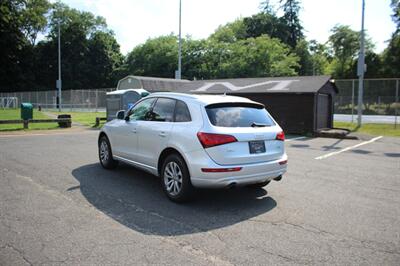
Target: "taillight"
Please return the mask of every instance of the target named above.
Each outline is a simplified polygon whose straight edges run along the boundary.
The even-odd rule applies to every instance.
[[[222,134],[215,134],[209,133],[199,132],[198,131],[197,136],[200,142],[204,148],[207,148],[224,144],[235,142],[237,142],[237,140],[234,136]]]
[[[276,136],[276,140],[284,141],[285,139],[285,135],[283,131],[279,132]]]
[[[287,164],[288,161],[286,160],[282,160],[284,161],[280,161],[279,164],[282,165]]]

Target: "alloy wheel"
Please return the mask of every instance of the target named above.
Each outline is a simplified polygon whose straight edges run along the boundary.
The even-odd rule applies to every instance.
[[[107,163],[107,162],[109,158],[109,153],[108,144],[103,140],[100,145],[100,158],[102,163]]]
[[[172,161],[168,163],[165,167],[164,174],[164,182],[167,190],[170,195],[175,196],[179,194],[182,188],[183,176],[182,172],[178,164],[177,163]]]

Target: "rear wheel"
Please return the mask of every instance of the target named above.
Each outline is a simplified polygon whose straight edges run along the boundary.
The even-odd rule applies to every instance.
[[[113,169],[117,167],[118,163],[118,161],[114,160],[112,155],[111,146],[107,137],[106,136],[102,136],[99,141],[98,147],[99,153],[99,160],[104,169]]]
[[[248,187],[255,188],[261,188],[267,185],[271,182],[271,180],[267,180],[265,181],[260,183],[256,183],[254,184],[248,185]]]
[[[184,202],[189,200],[193,197],[194,189],[190,181],[190,176],[188,171],[187,166],[182,157],[177,154],[171,154],[164,160],[163,165],[161,171],[161,176],[162,186],[165,193],[169,199],[175,202]]]

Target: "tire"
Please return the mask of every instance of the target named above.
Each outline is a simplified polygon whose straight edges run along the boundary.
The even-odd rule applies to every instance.
[[[260,183],[256,183],[254,184],[248,185],[248,187],[253,188],[262,188],[267,185],[271,182],[271,180],[267,180],[265,181]]]
[[[118,161],[114,160],[112,154],[111,146],[107,137],[106,136],[102,136],[99,141],[98,146],[99,161],[103,168],[108,169],[114,169],[118,166]]]
[[[194,190],[190,180],[190,175],[187,166],[185,162],[181,156],[177,154],[171,154],[167,156],[162,165],[161,172],[161,181],[164,192],[169,199],[174,202],[180,203],[189,201],[193,198]]]

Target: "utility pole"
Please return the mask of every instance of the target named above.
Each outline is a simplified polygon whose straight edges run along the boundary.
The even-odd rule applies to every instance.
[[[362,14],[361,33],[360,50],[359,54],[358,63],[357,73],[359,78],[358,99],[358,106],[357,111],[358,115],[357,122],[358,127],[360,127],[362,123],[362,116],[363,94],[364,84],[365,62],[365,45],[364,22],[365,4],[365,0],[362,0]]]
[[[175,74],[175,78],[177,79],[181,79],[181,62],[182,56],[181,52],[182,48],[181,37],[181,0],[179,2],[179,33],[178,56],[178,69]]]
[[[61,97],[62,99],[61,94],[62,85],[61,78],[61,54],[60,37],[61,37],[60,30],[60,21],[58,21],[58,79],[56,83],[57,84],[58,92],[58,108],[60,113],[61,111],[61,103],[62,105]]]

